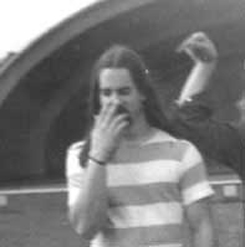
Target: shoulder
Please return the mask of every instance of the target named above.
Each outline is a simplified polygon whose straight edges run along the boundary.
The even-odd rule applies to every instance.
[[[151,138],[147,141],[147,144],[158,143],[162,143],[169,142],[173,143],[176,142],[177,139],[168,133],[159,129],[155,129],[154,132],[154,133]]]
[[[195,145],[189,141],[184,139],[176,139],[174,145],[177,155],[176,155],[181,163],[187,168],[191,168],[190,167],[203,162],[203,159],[199,151]]]
[[[183,161],[188,157],[186,156],[196,155],[194,156],[199,155],[199,152],[196,147],[193,143],[185,139],[176,138],[168,133],[157,129],[155,132],[154,136],[148,141],[148,144],[155,144],[163,146],[168,148],[169,152],[178,160],[182,162]]]
[[[191,142],[185,139],[177,139],[176,144],[181,151],[182,149],[183,154],[190,152],[198,152],[197,147]]]
[[[154,136],[151,138],[149,142],[152,143],[168,143],[172,144],[175,148],[178,148],[184,151],[188,150],[190,148],[194,148],[195,146],[189,141],[185,139],[183,139],[177,138],[173,136],[168,133],[158,129],[156,129]]]

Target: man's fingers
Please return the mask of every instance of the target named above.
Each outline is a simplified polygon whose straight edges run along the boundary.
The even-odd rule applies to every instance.
[[[98,124],[104,124],[102,123],[108,124],[108,121],[109,123],[111,119],[116,109],[116,108],[115,104],[111,103],[107,103],[109,104],[104,104],[97,119]]]
[[[177,50],[179,52],[184,52],[191,57],[194,61],[198,61],[209,62],[213,61],[217,58],[218,54],[216,50],[216,48],[214,44],[204,32],[198,32],[191,35],[181,43]]]
[[[202,46],[207,46],[208,43],[212,44],[211,43],[211,42],[205,33],[201,32],[197,32],[189,36],[177,47],[176,51],[179,52],[187,52],[187,50],[193,48],[191,47]]]
[[[116,111],[117,109],[117,105],[113,103],[109,103],[108,106],[108,107],[105,113],[104,120],[105,124],[109,124],[113,119]]]
[[[191,40],[195,40],[199,42],[203,42],[210,39],[208,37],[204,32],[195,32],[197,33],[193,33],[190,37]]]
[[[185,40],[181,42],[179,46],[177,46],[176,51],[176,52],[181,53],[185,51],[186,45],[187,40]]]
[[[128,127],[130,123],[129,122],[127,119],[127,116],[123,116],[122,118],[118,119],[114,122],[113,127],[115,135],[119,135],[120,136],[124,130]]]
[[[116,129],[118,125],[120,125],[122,123],[126,123],[127,126],[129,123],[129,118],[128,114],[121,114],[119,115],[114,117],[112,121],[111,122],[111,128],[114,129],[114,128]]]

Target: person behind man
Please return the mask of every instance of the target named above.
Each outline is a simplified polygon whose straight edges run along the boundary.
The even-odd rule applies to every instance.
[[[185,140],[176,139],[171,133],[167,120],[161,111],[161,107],[153,90],[150,75],[140,56],[134,51],[122,45],[115,45],[105,51],[97,61],[92,71],[92,75],[90,95],[91,105],[91,128],[85,140],[71,145],[67,152],[67,162],[68,206],[71,223],[83,239],[91,240],[92,246],[120,247],[129,246],[172,246],[179,247],[184,246],[184,218],[188,219],[193,236],[194,247],[211,247],[213,243],[213,232],[208,201],[213,192],[207,179],[205,167],[202,157],[193,144]]]
[[[232,123],[216,121],[213,117],[212,107],[207,103],[206,96],[206,91],[217,63],[218,55],[215,45],[205,33],[201,32],[198,32],[191,35],[184,40],[177,50],[180,52],[184,52],[193,60],[194,65],[182,89],[176,105],[171,110],[170,118],[169,119],[174,129],[178,135],[194,143],[205,156],[220,162],[230,167],[240,176],[242,180],[245,180],[245,122],[241,121],[235,125]],[[244,106],[241,113],[241,116],[244,116],[245,111]],[[244,104],[240,104],[242,107]]]

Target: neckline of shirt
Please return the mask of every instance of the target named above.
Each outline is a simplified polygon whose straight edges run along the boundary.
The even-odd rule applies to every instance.
[[[123,142],[124,145],[129,146],[141,146],[153,143],[156,143],[168,141],[174,141],[177,139],[175,138],[169,134],[168,133],[156,128],[151,128],[151,129],[148,134],[136,140],[128,140],[124,139]]]

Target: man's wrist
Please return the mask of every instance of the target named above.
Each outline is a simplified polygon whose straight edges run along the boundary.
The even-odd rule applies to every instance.
[[[214,70],[216,68],[218,61],[217,59],[211,60],[209,60],[209,61],[205,59],[206,60],[203,60],[199,59],[201,60],[196,60],[194,64],[195,64],[196,67],[199,67],[199,71],[200,69],[203,70],[211,71]]]
[[[106,165],[106,161],[99,159],[91,155],[88,155],[88,160],[89,160],[101,166],[105,166]]]
[[[175,100],[175,104],[179,107],[180,107],[188,103],[190,103],[194,100],[190,97],[186,97],[188,98],[179,99]]]

